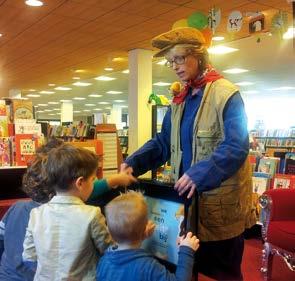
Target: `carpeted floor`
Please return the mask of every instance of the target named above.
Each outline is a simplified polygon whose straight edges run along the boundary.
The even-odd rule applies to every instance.
[[[250,239],[245,241],[245,249],[244,253],[242,266],[244,281],[263,281],[262,275],[260,271],[261,263],[261,258],[262,244],[261,240],[257,239]],[[295,281],[295,272],[291,272],[288,268],[284,261],[281,258],[274,256],[273,266],[272,281]],[[203,275],[199,275],[199,281],[212,281],[213,279],[208,278]]]

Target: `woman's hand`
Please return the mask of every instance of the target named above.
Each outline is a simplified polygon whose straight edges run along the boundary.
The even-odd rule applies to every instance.
[[[185,174],[175,183],[174,188],[179,194],[180,196],[184,194],[185,192],[189,190],[189,192],[187,198],[191,198],[193,195],[195,191],[196,187],[196,185],[187,174]]]

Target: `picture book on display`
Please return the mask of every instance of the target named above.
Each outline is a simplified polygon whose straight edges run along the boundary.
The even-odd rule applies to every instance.
[[[20,119],[33,119],[33,110],[32,101],[16,99],[14,100],[12,100],[12,108],[13,120]]]
[[[290,152],[285,155],[285,162],[284,173],[286,174],[290,174],[295,175],[295,152]]]
[[[267,190],[268,190],[270,186],[270,182],[271,176],[269,173],[258,172],[254,172],[252,178],[252,182],[253,192],[258,194],[261,195]]]
[[[269,173],[271,176],[272,177],[274,176],[276,172],[278,172],[280,158],[272,157],[264,157],[260,159],[258,167],[258,172],[267,173]]]
[[[8,119],[7,114],[5,101],[4,100],[0,100],[0,137],[7,137],[9,136],[8,131]]]
[[[273,189],[286,188],[295,188],[295,175],[285,174],[276,174],[273,181]]]
[[[36,152],[36,149],[38,145],[38,139],[35,135],[31,134],[18,134],[20,135],[15,135],[15,155],[16,165],[19,166],[26,166],[28,162],[30,162],[33,158]]]
[[[6,166],[10,166],[11,164],[11,156],[12,158],[11,151],[11,142],[9,137],[1,137],[0,140],[0,167]]]

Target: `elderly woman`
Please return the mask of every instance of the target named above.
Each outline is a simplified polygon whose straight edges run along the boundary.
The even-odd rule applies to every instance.
[[[175,188],[180,196],[186,196],[187,222],[187,228],[196,232],[201,244],[196,260],[196,270],[219,280],[242,280],[241,266],[244,244],[243,234],[245,227],[254,225],[254,218],[251,213],[251,174],[248,160],[249,140],[247,129],[247,120],[242,99],[236,86],[224,79],[209,65],[205,40],[201,32],[193,28],[186,27],[173,30],[155,37],[152,41],[152,45],[160,49],[156,56],[164,56],[167,60],[167,66],[171,67],[184,85],[180,94],[174,97],[171,107],[167,112],[163,121],[162,131],[127,159],[121,168],[139,175],[153,168],[160,166],[170,159],[172,168],[172,177],[175,181]]]

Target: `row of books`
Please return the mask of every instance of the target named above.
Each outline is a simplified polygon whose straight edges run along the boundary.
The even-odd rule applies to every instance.
[[[267,130],[251,131],[252,136],[257,137],[295,137],[295,128],[291,127],[293,128],[287,129],[271,129]]]
[[[85,138],[94,139],[95,135],[95,126],[80,122],[78,123],[73,123],[69,125],[65,126],[59,125],[49,126],[47,134],[48,137],[54,137],[81,138]]]

